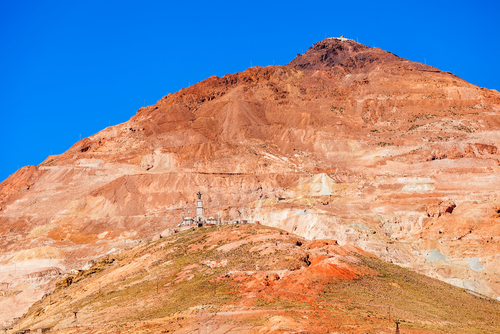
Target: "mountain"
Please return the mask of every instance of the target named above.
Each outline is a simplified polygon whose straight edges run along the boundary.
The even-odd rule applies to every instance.
[[[74,269],[88,269],[96,259],[177,227],[183,216],[194,216],[196,192],[201,191],[207,216],[219,217],[223,221],[246,220],[292,232],[308,240],[333,239],[343,246],[348,244],[374,254],[384,260],[492,298],[500,298],[499,252],[500,192],[499,187],[500,93],[470,84],[448,72],[404,59],[378,48],[371,48],[350,40],[330,38],[317,43],[285,66],[254,67],[240,73],[210,78],[164,97],[154,105],[142,108],[128,122],[107,128],[78,142],[64,154],[48,157],[41,165],[24,167],[0,184],[0,323],[21,315],[37,300],[53,289],[54,279]]]

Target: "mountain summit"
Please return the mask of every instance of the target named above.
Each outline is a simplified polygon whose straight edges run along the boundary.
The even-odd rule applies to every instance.
[[[349,73],[365,73],[374,70],[378,67],[385,67],[402,66],[409,68],[424,70],[437,69],[418,63],[412,62],[397,56],[389,52],[376,48],[372,48],[349,39],[331,37],[315,44],[308,49],[304,55],[299,55],[287,65],[304,70],[340,70]]]
[[[252,67],[243,72],[210,78],[162,98],[156,104],[142,108],[127,122],[107,128],[78,142],[64,154],[48,157],[41,165],[24,167],[0,184],[0,322],[21,315],[33,303],[54,287],[54,277],[74,269],[86,269],[99,257],[130,246],[139,240],[171,232],[185,216],[194,217],[198,190],[202,193],[207,217],[219,218],[223,222],[245,221],[282,229],[308,239],[334,239],[341,245],[351,244],[386,260],[468,290],[494,298],[500,298],[500,261],[497,255],[500,239],[497,225],[500,221],[500,152],[500,93],[470,84],[449,73],[401,58],[381,49],[368,47],[353,41],[332,38],[321,41],[285,66]],[[37,286],[27,284],[37,276]]]

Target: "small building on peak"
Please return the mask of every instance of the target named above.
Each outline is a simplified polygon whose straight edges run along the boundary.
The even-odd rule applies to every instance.
[[[353,39],[351,39],[345,38],[344,35],[339,36],[341,37],[332,37],[329,39],[336,39],[342,41],[348,41]]]

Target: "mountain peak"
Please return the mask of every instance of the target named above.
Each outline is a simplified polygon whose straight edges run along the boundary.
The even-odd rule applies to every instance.
[[[376,48],[369,47],[353,40],[342,36],[327,38],[314,44],[308,49],[306,53],[302,55],[298,54],[296,58],[287,65],[300,69],[313,70],[326,69],[338,66],[351,70],[371,70],[373,66],[382,63],[390,63],[405,60],[389,52]]]

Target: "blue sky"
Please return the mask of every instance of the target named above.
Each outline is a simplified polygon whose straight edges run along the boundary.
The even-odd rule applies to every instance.
[[[81,138],[87,137],[108,126],[127,121],[141,106],[153,104],[163,96],[211,76],[244,71],[247,67],[287,63],[314,43],[328,37],[344,35],[368,46],[376,46],[408,59],[428,64],[453,73],[476,85],[500,90],[499,2],[495,1],[320,1],[302,2],[286,1],[211,2],[119,1],[30,1],[17,0],[0,2],[0,109],[3,127],[0,133],[1,155],[0,182],[22,166],[40,164],[49,154],[61,154]]]

